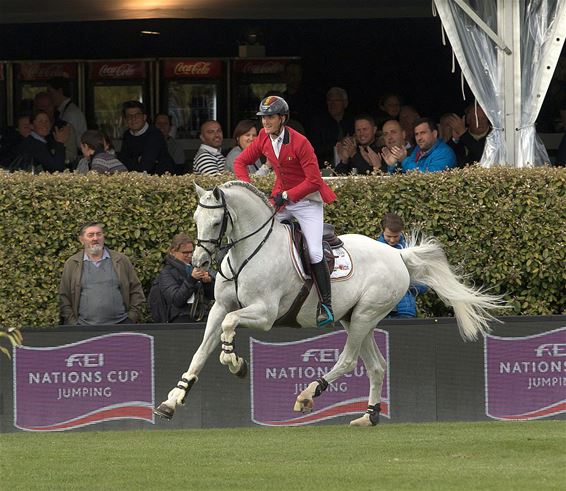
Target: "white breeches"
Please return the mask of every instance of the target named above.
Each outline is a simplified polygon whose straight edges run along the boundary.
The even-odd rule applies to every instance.
[[[286,205],[284,209],[277,213],[278,221],[289,220],[293,217],[298,221],[308,246],[311,265],[318,263],[323,259],[322,243],[323,229],[323,203],[321,202],[305,199],[295,203],[290,203]]]

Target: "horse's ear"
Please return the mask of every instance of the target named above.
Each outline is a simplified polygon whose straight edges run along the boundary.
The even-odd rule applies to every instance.
[[[216,185],[213,190],[213,195],[219,202],[221,199],[221,192],[220,190]]]
[[[198,196],[199,196],[199,198],[203,196],[203,195],[206,191],[206,190],[202,188],[195,182],[194,181],[194,186]]]

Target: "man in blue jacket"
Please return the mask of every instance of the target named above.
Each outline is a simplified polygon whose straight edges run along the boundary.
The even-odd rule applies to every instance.
[[[400,216],[394,213],[386,213],[383,217],[381,223],[382,233],[377,240],[398,249],[402,249],[406,247],[406,241],[403,233],[404,223]],[[388,318],[411,318],[416,317],[416,295],[424,293],[429,289],[426,286],[418,284],[411,284],[408,290],[394,309],[388,314]]]
[[[454,152],[443,140],[438,138],[438,132],[435,124],[433,120],[429,118],[420,118],[415,121],[414,130],[416,146],[408,157],[405,151],[400,157],[401,161],[401,169],[403,173],[414,170],[418,170],[422,172],[437,172],[453,168],[457,166],[457,159]],[[388,171],[391,173],[397,169],[397,163],[388,166]]]

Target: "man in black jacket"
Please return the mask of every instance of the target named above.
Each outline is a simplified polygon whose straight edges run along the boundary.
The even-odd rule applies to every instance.
[[[490,122],[482,108],[476,104],[471,104],[466,108],[464,117],[460,117],[455,114],[450,115],[446,118],[446,122],[452,130],[452,140],[447,142],[459,157],[459,168],[481,160],[483,153],[487,136],[491,130]]]
[[[142,103],[133,100],[123,103],[122,114],[128,128],[123,134],[122,145],[117,158],[125,164],[129,171],[147,172],[149,174],[163,174],[167,172],[174,173],[174,163],[172,158],[168,153],[166,141],[160,130],[148,123],[146,110]]]
[[[314,148],[321,169],[327,166],[333,167],[340,162],[336,150],[336,145],[346,137],[353,135],[354,129],[353,120],[348,116],[346,112],[348,105],[348,96],[345,90],[339,87],[333,87],[328,90],[326,98],[327,112],[314,118],[311,129],[308,131],[309,138]]]
[[[347,137],[340,141],[336,146],[340,161],[335,168],[336,174],[354,174],[365,175],[370,174],[375,171],[387,172],[387,167],[382,158],[377,140],[377,128],[373,117],[369,115],[362,115],[355,118],[354,126],[355,130],[355,137]]]

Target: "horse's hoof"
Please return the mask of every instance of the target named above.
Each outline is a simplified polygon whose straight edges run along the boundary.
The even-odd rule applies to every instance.
[[[294,411],[296,412],[309,413],[313,410],[314,404],[313,400],[311,399],[303,399],[301,400],[297,399],[294,406]]]
[[[157,408],[153,410],[153,413],[158,416],[169,421],[173,418],[175,410],[169,406],[168,406],[165,402],[160,404]]]
[[[349,426],[366,427],[375,426],[375,424],[370,420],[370,416],[367,412],[361,416],[361,417],[351,421]]]
[[[240,378],[242,378],[242,379],[246,377],[248,372],[248,365],[246,361],[242,359],[242,363],[240,368],[235,375]]]

